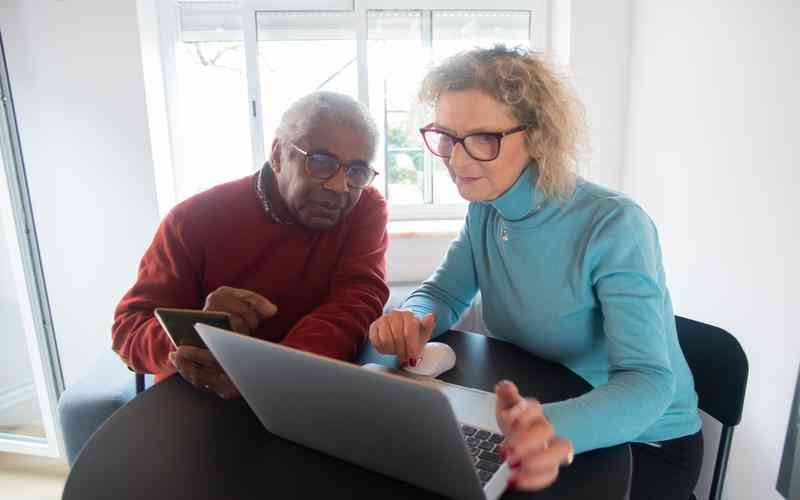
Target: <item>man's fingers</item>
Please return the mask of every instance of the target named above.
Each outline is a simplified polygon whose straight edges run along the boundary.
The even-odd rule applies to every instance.
[[[229,314],[230,319],[231,327],[233,331],[244,335],[251,335],[252,331],[244,319],[234,314]]]
[[[224,373],[219,373],[215,378],[213,385],[210,387],[217,395],[223,399],[233,399],[239,397],[240,393],[229,377]]]
[[[204,367],[214,369],[221,371],[222,369],[221,365],[216,360],[211,352],[207,349],[185,345],[181,345],[177,352],[179,353],[185,358]]]
[[[260,315],[260,319],[266,319],[273,316],[277,313],[277,307],[273,303],[263,296],[255,292],[242,289],[233,289],[233,295],[246,303]]]
[[[220,295],[213,299],[207,300],[205,310],[228,313],[231,318],[231,325],[239,333],[243,333],[243,329],[248,334],[256,329],[260,320],[259,314],[255,310],[251,308],[247,302],[228,294],[229,295]],[[240,330],[237,330],[237,325]]]
[[[277,311],[277,307],[264,297],[257,293],[247,290],[222,286],[207,296],[203,310],[224,312],[239,317],[240,321],[231,320],[233,328],[235,323],[239,333],[250,333],[256,330],[261,321],[274,315]]]
[[[184,355],[177,354],[176,358],[179,372],[183,378],[198,389],[206,390],[214,393],[225,399],[235,398],[239,395],[238,391],[224,372],[218,369],[204,366],[193,361]]]
[[[175,361],[176,369],[185,380],[196,387],[201,387],[198,374],[201,367],[183,355],[180,351],[175,351]]]
[[[255,310],[251,308],[247,302],[236,298],[231,297],[222,305],[231,317],[233,326],[233,317],[235,316],[244,323],[249,332],[254,332],[257,328],[260,321],[259,315]]]

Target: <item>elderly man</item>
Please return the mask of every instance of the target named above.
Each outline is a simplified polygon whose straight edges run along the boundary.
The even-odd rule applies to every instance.
[[[366,108],[347,96],[321,91],[300,99],[287,110],[276,133],[269,162],[254,175],[215,187],[178,204],[165,218],[141,261],[137,281],[117,306],[112,332],[114,351],[136,372],[155,373],[157,382],[177,371],[191,384],[230,399],[239,393],[209,351],[185,345],[176,350],[152,313],[155,307],[192,308],[228,312],[235,331],[341,360],[354,358],[363,342],[370,323],[379,317],[389,294],[385,281],[385,266],[387,209],[382,196],[369,185],[377,173],[369,166],[376,148],[377,130]]]

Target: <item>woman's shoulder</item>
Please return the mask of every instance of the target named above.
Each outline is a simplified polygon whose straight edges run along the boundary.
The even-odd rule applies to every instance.
[[[606,228],[616,228],[622,230],[644,230],[655,229],[654,223],[647,213],[634,199],[622,192],[614,190],[579,177],[575,187],[575,192],[570,203],[573,209],[588,214],[595,229]]]
[[[572,203],[586,209],[590,209],[599,213],[626,212],[635,212],[644,213],[643,208],[633,199],[625,193],[606,187],[580,177],[578,177],[575,187],[575,192],[572,198]]]

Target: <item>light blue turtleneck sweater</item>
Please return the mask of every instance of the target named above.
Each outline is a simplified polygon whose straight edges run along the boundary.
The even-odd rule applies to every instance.
[[[435,274],[407,298],[404,306],[420,317],[434,311],[437,320],[434,337],[448,329],[471,303],[477,292],[481,291],[484,320],[492,335],[513,343],[542,358],[565,365],[595,388],[581,397],[543,406],[558,435],[571,439],[577,453],[627,442],[656,442],[694,434],[701,426],[692,376],[678,343],[670,296],[666,286],[659,241],[654,224],[644,211],[629,198],[578,178],[575,191],[566,201],[547,200],[535,186],[535,168],[527,168],[511,188],[492,202],[470,203],[464,226]]]

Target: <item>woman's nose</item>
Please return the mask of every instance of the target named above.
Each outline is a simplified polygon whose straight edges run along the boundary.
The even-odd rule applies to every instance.
[[[457,167],[464,165],[470,161],[471,157],[467,153],[462,143],[456,143],[452,148],[450,156],[448,160],[448,165]]]

